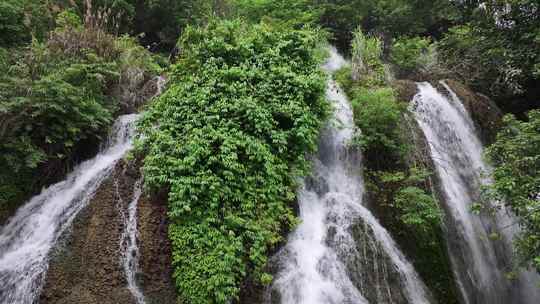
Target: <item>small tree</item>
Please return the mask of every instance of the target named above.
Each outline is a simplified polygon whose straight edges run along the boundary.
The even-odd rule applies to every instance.
[[[540,271],[540,149],[540,110],[535,110],[528,113],[528,121],[520,121],[510,114],[504,118],[505,127],[499,132],[496,142],[487,149],[487,154],[496,167],[493,174],[494,182],[490,188],[490,193],[512,210],[519,219],[519,223],[522,229],[522,233],[517,242],[518,249],[525,261],[530,262]]]

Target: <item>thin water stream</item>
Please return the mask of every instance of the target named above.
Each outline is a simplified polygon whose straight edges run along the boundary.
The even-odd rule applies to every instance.
[[[137,211],[139,200],[142,194],[142,178],[137,180],[134,185],[133,196],[127,208],[127,213],[124,219],[124,224],[125,228],[121,238],[120,246],[122,251],[122,264],[128,284],[128,288],[133,296],[137,304],[144,304],[145,300],[144,295],[137,283],[136,276],[140,271],[139,268],[139,259],[140,255],[137,241],[138,241]]]

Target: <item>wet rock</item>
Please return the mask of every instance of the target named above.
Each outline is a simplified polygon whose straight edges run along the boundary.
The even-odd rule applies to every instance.
[[[139,176],[137,167],[120,162],[109,177],[101,185],[88,205],[76,218],[71,229],[65,233],[57,247],[51,255],[51,260],[40,299],[41,304],[53,303],[58,304],[76,303],[85,304],[132,304],[136,303],[127,287],[127,283],[121,261],[120,239],[124,228],[123,216],[127,206],[131,200],[135,183]],[[175,303],[176,297],[170,274],[170,249],[166,235],[166,216],[164,204],[141,198],[139,220],[141,256],[141,271],[145,279],[140,282],[144,293],[148,292],[147,303]],[[156,219],[163,225],[157,228],[152,224]]]
[[[398,95],[398,100],[402,102],[410,102],[416,94],[417,94],[418,90],[416,82],[409,80],[397,80],[392,83],[392,86],[396,91]]]
[[[359,220],[350,228],[355,241],[356,247],[353,254],[344,257],[349,276],[353,283],[369,303],[384,303],[407,304],[408,302],[404,292],[406,287],[402,285],[399,272],[394,268],[393,264],[382,248],[381,248],[368,225]]]
[[[171,245],[168,238],[167,205],[166,206],[167,198],[162,196],[154,197],[141,197],[139,204],[138,216],[140,261],[140,268],[142,272],[139,281],[148,304],[172,304],[176,303],[176,292],[172,281],[171,250]]]
[[[120,250],[119,245],[123,223],[121,211],[128,202],[131,195],[133,180],[122,175],[122,165],[118,164],[110,178],[104,181],[89,204],[76,218],[71,229],[62,237],[66,240],[53,252],[43,291],[41,297],[40,303],[104,303],[134,303],[130,293],[125,286],[122,268],[120,262]]]

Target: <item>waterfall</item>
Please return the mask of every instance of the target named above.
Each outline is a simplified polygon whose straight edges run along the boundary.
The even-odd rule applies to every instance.
[[[144,304],[145,302],[144,296],[136,281],[136,275],[139,271],[139,250],[137,242],[138,233],[137,224],[137,211],[138,203],[142,193],[142,178],[135,183],[132,199],[127,209],[127,217],[124,218],[124,224],[125,228],[121,238],[120,244],[122,252],[122,264],[128,284],[128,288],[132,294],[136,301],[136,304]]]
[[[103,180],[107,178],[117,163],[132,146],[132,138],[134,131],[134,125],[137,115],[132,114],[119,117],[115,123],[104,149],[95,157],[78,165],[64,180],[45,189],[38,195],[34,197],[22,207],[17,212],[0,231],[0,303],[19,304],[27,304],[34,303],[39,296],[48,266],[48,256],[50,251],[64,231],[69,227],[76,216],[87,204]]]
[[[377,276],[379,272],[371,273],[367,268],[351,270],[349,257],[360,255],[359,248],[375,247],[380,249],[382,260],[388,260],[390,270],[397,274],[400,292],[404,290],[406,302],[420,304],[429,302],[424,286],[412,266],[399,250],[389,234],[362,203],[364,192],[359,153],[350,148],[349,144],[354,134],[354,125],[352,109],[346,97],[334,81],[329,81],[327,96],[334,106],[334,121],[330,122],[322,133],[319,144],[319,153],[313,157],[313,175],[304,180],[298,195],[301,223],[289,237],[286,245],[277,255],[280,265],[272,288],[279,293],[281,304],[341,304],[392,303],[392,299],[388,297],[391,289],[388,277],[383,277],[388,271],[381,271],[382,281],[375,286],[366,286],[351,277],[359,271],[363,277]],[[345,60],[332,47],[330,57],[324,68],[330,73],[345,65]],[[367,235],[365,244],[357,244],[363,240],[356,239],[352,233],[353,228],[360,220]],[[374,269],[386,269],[386,263],[374,259]],[[368,299],[365,295],[369,289],[378,291],[375,299]]]
[[[448,245],[456,279],[465,303],[488,303],[492,304],[515,303],[530,304],[537,303],[540,298],[537,275],[524,270],[515,280],[506,279],[506,274],[512,270],[512,239],[516,232],[510,223],[514,222],[511,215],[503,209],[494,216],[476,215],[471,212],[472,204],[480,201],[481,187],[490,183],[489,168],[482,159],[483,147],[476,133],[474,123],[458,97],[444,82],[440,84],[449,92],[447,97],[428,83],[418,83],[419,92],[414,98],[411,106],[417,120],[429,143],[432,158],[440,181],[446,218],[446,229]]]

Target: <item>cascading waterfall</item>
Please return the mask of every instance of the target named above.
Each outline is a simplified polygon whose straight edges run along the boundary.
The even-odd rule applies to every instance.
[[[357,254],[357,242],[351,233],[351,227],[360,219],[372,235],[376,246],[381,248],[393,271],[397,272],[408,303],[429,303],[428,296],[424,286],[411,265],[405,258],[387,232],[370,212],[361,204],[364,193],[359,154],[348,146],[354,134],[353,114],[349,102],[334,81],[330,81],[327,92],[328,98],[335,106],[335,122],[329,124],[323,132],[320,141],[318,154],[313,159],[313,176],[304,180],[303,185],[298,195],[301,223],[291,235],[286,246],[278,255],[281,265],[272,288],[278,291],[282,304],[359,304],[368,303],[362,289],[369,288],[381,290],[380,294],[388,293],[389,286],[368,286],[360,287],[351,280],[346,257]],[[331,73],[345,64],[345,60],[337,54],[336,49],[331,49],[331,56],[324,68]],[[372,303],[388,303],[381,298]],[[375,275],[366,271],[365,276]]]
[[[136,281],[136,276],[139,271],[139,250],[137,242],[138,233],[137,224],[137,211],[138,203],[142,193],[142,179],[139,179],[135,184],[132,199],[127,208],[127,215],[124,219],[124,224],[125,228],[121,238],[120,244],[122,252],[122,265],[127,278],[128,288],[134,297],[137,304],[145,304],[145,299],[143,293]]]
[[[102,181],[108,177],[117,163],[131,147],[134,130],[134,125],[137,115],[132,114],[119,117],[115,123],[105,148],[95,157],[78,165],[64,180],[45,189],[38,195],[34,197],[22,207],[17,212],[0,231],[0,303],[19,304],[27,304],[34,303],[39,296],[48,264],[48,257],[49,253],[64,231],[69,227],[76,216],[87,204]]]
[[[466,303],[488,303],[492,304],[503,303],[529,304],[538,303],[540,292],[538,276],[531,272],[524,271],[514,280],[507,279],[505,275],[512,270],[512,250],[511,244],[516,228],[512,226],[512,216],[503,210],[494,216],[474,215],[471,210],[472,204],[480,200],[481,186],[490,183],[489,175],[490,169],[482,160],[483,147],[476,133],[474,124],[467,111],[457,96],[444,82],[440,83],[449,93],[448,98],[428,83],[418,83],[419,92],[413,99],[412,108],[417,120],[429,143],[432,157],[439,177],[444,198],[444,205],[447,215],[446,221],[448,246],[457,282]],[[493,240],[496,235],[501,235],[501,241]]]

